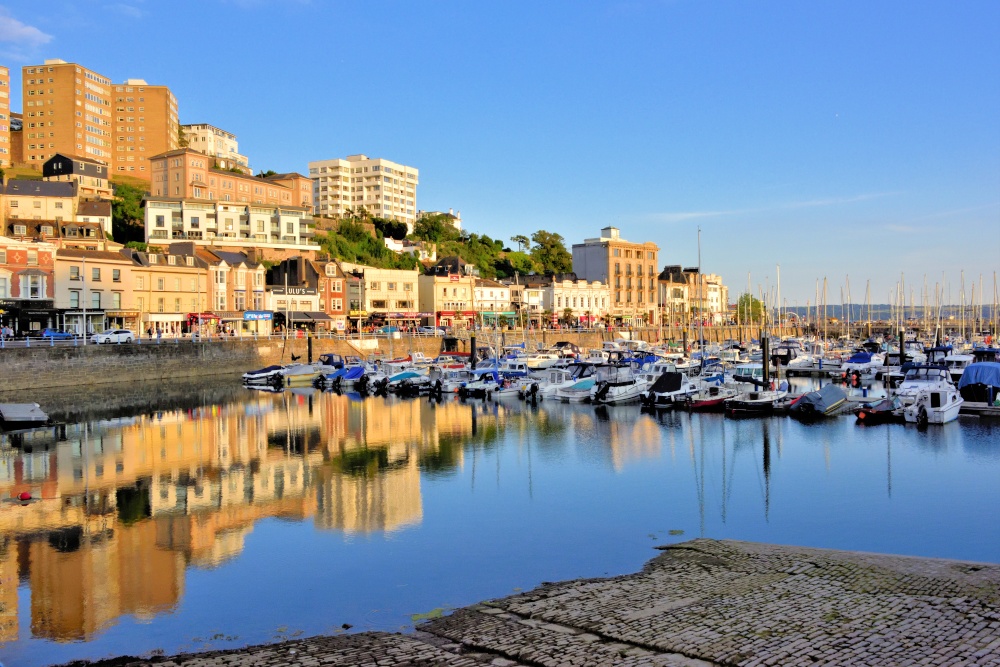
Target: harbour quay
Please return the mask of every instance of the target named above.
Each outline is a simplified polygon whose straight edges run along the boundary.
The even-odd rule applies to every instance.
[[[422,623],[413,634],[363,633],[318,637],[228,651],[106,660],[93,665],[370,665],[374,666],[435,665],[514,667],[520,665],[601,665],[685,667],[788,665],[889,665],[978,666],[1000,665],[1000,565],[701,538],[660,547],[661,552],[638,572],[618,577],[546,583],[531,591],[462,608]]]

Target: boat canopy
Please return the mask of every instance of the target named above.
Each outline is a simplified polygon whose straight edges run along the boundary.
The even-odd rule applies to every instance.
[[[680,390],[682,386],[684,378],[684,374],[677,372],[665,372],[659,376],[650,388],[650,391],[656,393],[662,393],[675,392]]]
[[[806,413],[827,414],[845,401],[847,397],[846,391],[838,385],[830,383],[824,386],[818,390],[805,394],[792,406],[791,411],[798,413]]]
[[[966,367],[959,381],[958,386],[959,389],[974,384],[981,384],[996,387],[1000,387],[1000,363],[996,362],[980,362],[971,364]]]
[[[851,355],[851,356],[846,363],[870,363],[872,360],[872,353],[865,351],[858,351]]]

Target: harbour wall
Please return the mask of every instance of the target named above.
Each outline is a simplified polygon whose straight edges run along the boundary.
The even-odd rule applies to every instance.
[[[8,347],[0,350],[0,392],[137,381],[159,381],[178,378],[234,374],[269,365],[308,359],[309,338],[259,339],[244,338],[198,342],[174,339],[144,340],[137,344],[109,345],[54,345],[38,341],[31,347]],[[314,360],[324,353],[394,358],[416,351],[433,358],[442,350],[443,338],[402,334],[397,338],[372,338],[354,339],[315,337],[311,339]],[[653,342],[659,340],[660,332],[656,328],[631,331],[584,331],[554,330],[514,331],[498,334],[491,332],[481,333],[477,338],[477,347],[524,344],[528,350],[549,346],[559,341],[569,341],[584,349],[600,347],[603,341],[623,336]],[[739,336],[736,327],[711,327],[704,330],[705,339],[712,343]],[[663,339],[680,342],[697,338],[697,331],[663,329]],[[467,333],[457,341],[458,350],[468,352],[472,346]]]

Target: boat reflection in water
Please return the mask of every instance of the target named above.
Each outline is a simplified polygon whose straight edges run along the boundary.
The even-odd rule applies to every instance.
[[[700,536],[1000,562],[1000,535],[990,513],[1000,501],[1000,425],[975,418],[924,431],[900,424],[860,429],[847,417],[809,424],[781,418],[730,421],[719,415],[670,411],[643,412],[638,405],[598,406],[542,402],[373,398],[296,389],[275,393],[247,390],[223,383],[180,387],[123,386],[119,403],[86,399],[74,392],[37,398],[62,425],[0,437],[0,552],[0,662],[32,666],[114,655],[224,648],[281,639],[285,627],[307,634],[333,633],[346,621],[360,629],[392,630],[407,626],[416,612],[473,603],[550,580],[632,572],[653,555],[650,546]],[[21,492],[32,495],[27,503],[13,501]]]

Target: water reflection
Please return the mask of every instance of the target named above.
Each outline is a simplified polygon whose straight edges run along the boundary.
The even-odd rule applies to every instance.
[[[467,597],[446,599],[467,604],[543,580],[635,570],[649,556],[650,541],[705,536],[987,560],[1000,560],[1000,534],[985,513],[1000,501],[995,481],[1000,463],[1000,425],[971,419],[924,431],[900,425],[861,429],[848,418],[808,425],[780,418],[733,421],[718,415],[642,411],[638,406],[605,406],[381,399],[301,390],[272,394],[234,388],[231,381],[185,388],[124,387],[119,404],[75,398],[60,404],[60,427],[0,435],[0,498],[29,492],[35,501],[0,503],[0,659],[11,646],[36,664],[82,657],[87,651],[56,653],[53,642],[91,641],[114,653],[180,648],[208,619],[223,617],[242,643],[268,641],[268,629],[289,623],[312,633],[330,631],[323,623],[359,599],[369,608],[400,606],[378,629],[393,629],[407,622],[410,614],[442,605],[441,588],[451,585]],[[297,567],[280,569],[289,586],[269,591],[267,577],[252,584],[253,610],[220,609],[226,586],[220,573],[244,563],[255,578],[291,547],[275,540],[275,524],[295,535]],[[324,576],[336,576],[337,593],[300,603]],[[125,617],[157,623],[158,634],[131,627]],[[377,566],[379,577],[363,576]]]
[[[446,474],[463,466],[463,443],[495,441],[504,412],[450,402],[359,400],[311,391],[241,394],[239,400],[150,413],[127,418],[64,425],[52,429],[0,436],[4,456],[0,474],[0,497],[11,498],[28,491],[35,501],[8,504],[0,514],[0,576],[4,581],[27,580],[31,590],[31,631],[34,636],[59,640],[87,639],[125,613],[145,618],[174,608],[182,597],[186,567],[211,568],[240,554],[255,523],[263,518],[312,519],[316,527],[352,533],[391,531],[422,522],[421,473]],[[17,587],[3,585],[0,642],[18,638]]]

